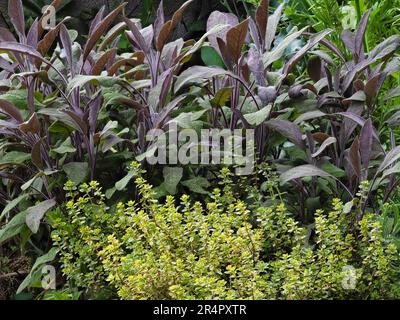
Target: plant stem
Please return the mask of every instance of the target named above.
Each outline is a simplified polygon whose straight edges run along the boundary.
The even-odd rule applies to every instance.
[[[361,11],[360,0],[355,0],[355,5],[357,17],[357,24],[360,23],[361,19]]]

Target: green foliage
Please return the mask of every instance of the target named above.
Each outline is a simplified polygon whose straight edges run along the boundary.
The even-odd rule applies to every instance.
[[[80,292],[75,292],[68,289],[64,289],[62,290],[51,290],[47,292],[43,295],[42,300],[49,301],[54,300],[59,301],[78,300],[80,295]]]
[[[374,299],[393,298],[392,284],[397,275],[398,251],[393,244],[387,245],[382,233],[382,227],[374,215],[366,215],[358,224],[356,230],[352,230],[352,225],[349,221],[349,215],[344,212],[344,206],[337,198],[333,204],[334,210],[325,215],[322,210],[317,211],[315,221],[315,237],[310,239],[308,246],[297,244],[289,254],[282,254],[279,259],[271,264],[273,272],[271,280],[275,287],[275,291],[278,296],[287,299],[363,299],[370,298]]]
[[[107,208],[104,202],[104,196],[98,183],[82,184],[78,190],[72,182],[68,182],[65,187],[68,194],[68,200],[65,205],[69,216],[64,216],[63,212],[59,209],[51,213],[49,218],[56,229],[52,234],[53,243],[61,249],[61,256],[62,272],[69,275],[68,279],[71,279],[76,286],[87,288],[100,286],[104,277],[103,269],[97,260],[96,247],[99,243],[96,239],[100,240],[106,233],[111,233],[116,222],[114,215],[107,213]]]
[[[290,23],[300,26],[312,26],[317,32],[326,28],[334,28],[339,35],[343,30],[354,29],[364,13],[371,8],[372,10],[369,26],[367,33],[368,45],[371,47],[375,46],[385,38],[399,33],[400,25],[400,21],[399,0],[348,0],[344,1],[332,0],[289,0],[285,11]],[[332,36],[337,45],[341,45],[338,37]]]
[[[53,261],[56,251],[67,281],[62,289],[39,294],[42,299],[77,299],[81,288],[83,298],[182,298],[255,299],[386,298],[396,297],[400,291],[398,278],[399,216],[397,189],[400,182],[399,111],[399,9],[389,1],[361,0],[347,1],[284,1],[223,0],[230,13],[214,11],[207,20],[207,32],[192,40],[173,38],[189,5],[190,0],[167,20],[161,7],[155,11],[153,0],[141,1],[141,20],[126,18],[123,4],[106,16],[102,10],[98,13],[84,43],[77,42],[78,31],[67,29],[63,19],[53,30],[43,30],[37,23],[23,19],[23,1],[15,0],[9,8],[10,30],[3,28],[0,37],[0,251],[27,253],[31,271],[16,291],[24,291],[18,298],[35,295],[39,290],[42,264]],[[155,154],[156,141],[147,141],[146,136],[155,129],[167,132],[171,123],[176,124],[178,133],[185,129],[255,130],[255,173],[243,179],[218,165],[177,164],[153,165],[145,162],[146,156]],[[11,275],[19,271],[10,256],[0,268]],[[71,1],[57,1],[59,19]],[[24,1],[36,15],[41,13],[32,1]],[[189,34],[199,27],[189,25]]]
[[[140,176],[136,176],[135,181],[140,200],[119,204],[115,210],[108,208],[98,185],[94,181],[89,185],[82,185],[79,191],[71,183],[68,187],[70,199],[66,205],[67,215],[63,215],[60,211],[51,216],[55,229],[51,237],[59,249],[64,274],[81,288],[91,291],[97,286],[104,286],[107,281],[122,299],[341,299],[392,298],[395,294],[392,287],[398,274],[399,255],[396,246],[385,241],[382,230],[382,224],[376,216],[367,214],[358,221],[356,211],[349,214],[339,199],[334,200],[333,210],[326,214],[321,210],[316,211],[315,225],[302,227],[292,217],[283,204],[259,208],[255,213],[233,192],[230,172],[226,169],[221,172],[221,188],[214,189],[206,205],[197,202],[193,203],[188,195],[183,195],[178,201],[169,195],[163,203],[155,199],[154,189]]]

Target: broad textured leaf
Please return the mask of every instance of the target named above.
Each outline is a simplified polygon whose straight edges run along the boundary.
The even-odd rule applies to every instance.
[[[231,98],[231,94],[233,90],[233,87],[226,87],[222,88],[216,92],[214,98],[210,100],[211,104],[215,107],[221,107],[225,106],[230,99]]]
[[[72,162],[64,165],[63,168],[69,180],[73,181],[75,184],[79,184],[85,181],[89,173],[89,167],[88,163],[84,162]]]
[[[0,50],[3,50],[24,54],[38,59],[55,70],[58,73],[65,82],[65,78],[62,75],[60,71],[51,63],[42,57],[42,55],[34,48],[30,46],[18,43],[8,42],[0,42]]]
[[[8,13],[11,21],[14,27],[20,36],[20,37],[24,38],[25,36],[25,21],[24,16],[23,5],[21,0],[9,0],[8,3]]]
[[[219,32],[208,35],[208,39],[211,45],[217,52],[221,53],[217,40],[217,38],[221,38],[224,42],[226,39],[226,34],[230,27],[228,26],[233,26],[239,24],[238,18],[233,14],[220,12],[215,10],[209,17],[207,23],[207,33],[214,28],[219,25],[226,25]]]
[[[176,11],[175,12],[171,20],[172,21],[171,28],[174,29],[182,19],[183,15],[185,11],[194,0],[188,0]]]
[[[330,137],[325,140],[324,141],[316,152],[312,154],[313,159],[314,158],[318,156],[329,146],[337,142],[336,138],[332,137]]]
[[[345,171],[337,167],[331,163],[330,162],[326,162],[328,163],[323,164],[321,168],[326,172],[337,178],[341,178],[346,176],[346,175]]]
[[[40,139],[38,142],[36,142],[32,149],[31,155],[33,164],[37,167],[41,169],[43,169],[43,163],[41,151],[41,146],[42,144]]]
[[[98,51],[104,51],[108,45],[114,41],[115,39],[118,40],[118,36],[122,33],[122,31],[126,29],[127,27],[126,23],[124,21],[117,24],[109,30],[105,36],[104,35],[104,39],[101,43],[98,49]]]
[[[167,192],[172,195],[176,193],[178,183],[179,183],[182,178],[183,174],[183,168],[179,167],[165,167],[163,170],[164,182],[164,186]]]
[[[37,49],[42,54],[40,55],[45,56],[51,47],[58,36],[59,34],[60,29],[64,22],[68,20],[66,17],[63,21],[53,28],[49,30],[42,40],[40,41],[39,41]]]
[[[161,111],[157,116],[155,120],[155,123],[154,128],[158,129],[162,128],[170,114],[170,113],[174,111],[186,97],[185,95],[180,95],[182,96],[179,96],[173,100],[164,108]]]
[[[287,76],[292,69],[303,56],[317,44],[329,34],[333,31],[331,30],[324,30],[312,36],[308,43],[295,54],[286,64],[283,70],[284,75]]]
[[[88,103],[89,113],[89,127],[90,131],[94,134],[96,131],[97,120],[99,115],[100,109],[102,105],[104,100],[103,96],[100,91],[99,94],[93,99]]]
[[[17,235],[22,231],[25,226],[25,221],[27,213],[28,212],[24,211],[19,213],[11,219],[12,220],[1,229],[0,230],[0,245],[4,243],[4,242]]]
[[[263,63],[263,59],[259,51],[254,48],[250,48],[248,55],[247,63],[251,72],[254,74],[257,84],[261,86],[266,86],[265,75],[265,68]]]
[[[22,191],[25,191],[32,187],[32,186],[37,180],[39,178],[43,175],[42,172],[37,173],[33,178],[32,178],[22,185],[21,188]]]
[[[117,49],[115,48],[111,48],[113,49],[110,49],[101,55],[99,59],[96,61],[92,68],[91,73],[93,75],[100,75],[102,71],[103,71],[105,67],[110,61],[114,60],[114,58],[117,52]]]
[[[162,80],[161,88],[159,96],[159,102],[158,104],[159,108],[163,108],[165,105],[167,101],[168,96],[170,93],[171,88],[174,74],[174,70],[175,69],[171,68],[164,71],[164,72],[160,77],[163,81]]]
[[[63,155],[69,153],[74,153],[76,152],[76,148],[72,146],[72,144],[70,138],[67,138],[67,140],[63,142],[60,146],[51,150],[53,152]]]
[[[305,149],[305,143],[303,140],[301,131],[299,127],[295,124],[291,122],[286,120],[273,119],[268,121],[267,120],[266,124],[269,128],[274,130],[278,132],[282,135],[290,140],[295,144],[302,149]]]
[[[27,35],[27,38],[26,43],[31,46],[33,47],[37,47],[38,43],[38,19],[35,19],[35,20],[32,24]]]
[[[363,91],[357,91],[357,92],[352,95],[352,96],[348,98],[343,100],[342,102],[345,104],[349,104],[353,101],[360,102],[365,102],[367,98],[365,92]]]
[[[377,173],[379,173],[385,170],[394,163],[398,160],[400,159],[400,146],[396,147],[389,152],[388,152],[383,161],[379,167],[377,171]]]
[[[60,120],[68,125],[71,124],[72,124],[73,129],[74,128],[84,135],[86,135],[88,132],[88,128],[89,130],[87,123],[81,119],[81,117],[74,112],[70,110],[62,110],[63,113],[67,114],[69,119],[67,120],[65,116],[63,117],[65,118]]]
[[[105,8],[104,4],[97,13],[93,20],[91,21],[88,36],[89,34],[89,37],[93,35],[94,32],[98,26],[101,22],[104,17]]]
[[[38,232],[41,221],[46,213],[52,208],[56,205],[56,201],[53,199],[49,200],[47,200],[27,209],[26,222],[27,225],[34,234]]]
[[[165,45],[171,35],[171,29],[172,21],[170,20],[164,24],[159,33],[158,36],[156,44],[156,49],[161,52]]]
[[[256,16],[255,16],[258,28],[262,39],[265,40],[267,28],[269,11],[269,0],[261,0],[261,2],[259,6],[256,11]]]
[[[238,62],[240,58],[242,49],[248,33],[249,21],[247,18],[246,20],[245,20],[239,24],[233,27],[227,32],[226,36],[226,40],[227,46],[232,56],[232,60],[235,62]]]
[[[398,48],[400,44],[400,35],[396,34],[395,34],[386,39],[377,45],[369,54],[369,59],[373,59],[377,57],[381,57],[386,55],[390,52],[392,52]]]
[[[100,85],[104,87],[111,87],[115,85],[116,84],[121,83],[121,80],[116,77],[104,76],[82,75],[78,75],[72,79],[68,84],[67,88],[67,92],[70,94],[75,88],[82,87],[87,84],[90,83],[94,85]]]
[[[330,177],[335,178],[328,173],[312,165],[303,165],[291,169],[281,174],[280,179],[282,184],[284,184],[292,180],[307,177]]]
[[[232,70],[233,70],[234,66],[234,63],[233,58],[229,49],[227,45],[224,40],[218,37],[217,39],[218,47],[225,65],[226,65],[227,69]]]
[[[341,51],[339,50],[337,46],[328,40],[326,39],[321,39],[320,43],[323,45],[335,54],[345,63],[347,62],[346,58],[345,57]]]
[[[135,175],[136,174],[132,171],[130,171],[126,176],[117,182],[116,182],[115,186],[116,190],[121,191],[125,189],[125,188]]]
[[[262,51],[262,47],[261,40],[263,39],[260,39],[259,30],[255,22],[252,17],[250,17],[249,22],[249,33],[252,40],[255,48],[261,52]],[[265,39],[265,38],[266,37],[262,38]],[[263,42],[264,44],[264,41]]]
[[[63,23],[60,27],[60,38],[62,43],[63,49],[64,47],[66,57],[69,65],[71,69],[72,76],[74,76],[74,71],[73,60],[72,45],[70,36],[67,29]]]
[[[125,17],[124,16],[124,20],[128,27],[131,33],[132,33],[133,39],[136,44],[143,52],[148,53],[150,49],[150,44],[146,42],[144,38],[137,25],[131,20]]]
[[[213,47],[205,46],[201,48],[201,55],[202,59],[206,66],[223,68],[226,66],[225,65],[222,59],[218,53]]]
[[[381,177],[378,178],[380,179],[375,180],[375,183],[371,186],[371,190],[374,190],[384,183],[387,185],[387,180],[386,180],[388,176],[392,176],[396,174],[400,173],[400,164],[398,161],[397,163],[390,167],[386,170],[383,171]],[[378,175],[379,171],[377,174]]]
[[[310,111],[303,114],[297,118],[294,122],[296,124],[300,124],[301,122],[309,120],[324,117],[328,115],[323,112],[318,110],[314,110],[316,111]]]
[[[381,74],[377,74],[369,80],[366,84],[364,88],[364,91],[366,95],[367,100],[367,104],[370,105],[375,99],[377,94],[378,88],[378,84],[381,77]]]
[[[228,75],[229,71],[219,68],[215,68],[200,66],[195,66],[189,68],[180,74],[180,75],[176,81],[174,89],[176,93],[185,86],[194,82],[198,83],[202,83],[206,79],[210,79],[215,76]]]
[[[0,55],[0,69],[2,69],[13,74],[16,67],[16,64],[14,64],[8,61],[2,57]],[[8,89],[11,87],[11,83],[10,82],[6,84],[6,83],[3,82],[7,82],[10,80],[6,80],[2,79],[4,80],[0,80],[0,90],[3,91]]]
[[[200,194],[208,194],[208,193],[205,189],[211,186],[210,185],[209,181],[206,178],[202,177],[197,177],[189,180],[183,181],[182,180],[181,184],[186,187],[192,192]]]
[[[144,105],[136,101],[129,98],[122,97],[118,97],[114,99],[111,100],[114,102],[120,103],[128,106],[138,111],[142,110],[146,108]]]
[[[36,113],[33,113],[29,120],[20,124],[19,127],[20,130],[25,133],[40,134],[40,123]]]
[[[400,42],[400,38],[399,38],[391,44],[385,47],[381,47],[381,51],[375,53],[371,52],[368,58],[360,62],[350,69],[350,70],[345,76],[343,83],[343,91],[345,91],[349,88],[353,81],[356,75],[360,72],[364,70],[379,60],[385,58],[389,55],[393,53],[399,46]]]
[[[273,15],[271,15],[268,19],[267,27],[266,31],[265,44],[266,50],[269,51],[270,50],[276,34],[279,22],[281,18],[283,10],[283,4],[281,4],[276,10]]]
[[[138,64],[139,60],[135,57],[131,58],[118,60],[111,65],[108,69],[107,72],[108,76],[110,76],[112,77],[118,73],[121,67],[128,67],[130,68],[138,66],[139,62]],[[135,70],[136,68],[132,69]]]
[[[359,140],[360,139],[356,138],[350,147],[348,156],[349,158],[350,164],[354,171],[358,178],[359,177],[361,176],[361,165],[360,146]]]
[[[249,124],[253,126],[258,126],[264,122],[269,116],[271,112],[272,106],[273,105],[269,105],[265,107],[256,112],[249,114],[244,115],[244,117]]]
[[[155,38],[157,39],[162,27],[165,23],[164,8],[164,2],[165,1],[161,0],[158,7],[156,14],[156,16],[153,26],[154,24],[154,30]]]
[[[14,119],[19,123],[21,123],[24,121],[21,113],[18,108],[14,106],[14,105],[7,101],[2,99],[0,99],[0,112],[6,113],[8,115]]]
[[[373,131],[374,131],[371,119],[368,119],[365,123],[361,131],[360,136],[360,149],[361,159],[364,169],[367,170],[369,165],[369,163],[371,156],[372,151],[373,135]]]
[[[369,9],[363,16],[358,27],[355,38],[355,51],[358,57],[361,57],[361,54],[363,54],[362,49],[363,51],[363,43],[368,24],[370,13],[371,15],[371,9]]]
[[[8,203],[3,210],[0,215],[0,222],[4,216],[5,216],[19,204],[30,196],[30,194],[25,193],[12,200],[9,202]]]
[[[389,100],[399,97],[400,97],[400,86],[395,88],[394,88],[389,91],[384,100],[386,101]]]
[[[181,20],[185,11],[188,7],[193,1],[194,0],[189,0],[184,3],[173,15],[172,19],[166,22],[162,27],[158,35],[156,46],[157,50],[161,52],[166,43],[171,36],[173,31]]]
[[[31,158],[31,155],[28,153],[16,151],[10,151],[0,158],[0,168],[3,167],[8,164],[17,165],[23,164],[26,161]]]
[[[296,31],[296,29],[292,29],[294,30],[288,34],[280,43],[271,50],[266,52],[265,53],[263,57],[264,68],[266,68],[272,64],[273,63],[281,59],[284,54],[286,50],[296,39],[302,35],[307,28],[307,27],[303,28],[303,29]]]
[[[315,82],[317,82],[321,79],[322,75],[322,64],[321,59],[317,56],[313,56],[315,57],[310,58],[307,68],[309,77]]]
[[[99,39],[100,39],[110,26],[116,18],[122,11],[126,5],[126,3],[123,3],[103,19],[98,25],[93,32],[93,34],[91,35],[86,43],[83,53],[82,59],[85,61],[93,48],[94,48]]]
[[[363,127],[366,121],[360,116],[354,113],[350,112],[340,112],[333,115],[339,115],[344,116],[344,117],[353,121],[359,125],[359,126]],[[376,140],[376,141],[380,142],[380,140],[378,135],[374,129],[373,131],[373,136]]]
[[[41,274],[42,276],[40,268],[41,267],[46,264],[53,261],[55,259],[59,249],[54,247],[50,249],[48,253],[37,258],[28,275],[22,282],[19,286],[17,290],[17,294],[19,294],[23,291],[30,286],[36,272],[40,272],[40,276]]]
[[[343,32],[341,34],[341,38],[343,41],[347,49],[353,54],[355,54],[356,50],[355,43],[355,37],[354,33],[349,30],[343,30]]]
[[[187,59],[191,57],[192,53],[193,54],[203,46],[203,44],[207,38],[209,36],[218,32],[224,28],[226,26],[222,25],[217,25],[202,36],[186,53],[182,55],[180,59],[179,58],[179,63],[181,63]]]
[[[14,43],[18,41],[16,39],[15,37],[8,29],[1,27],[0,28],[0,39],[1,41]]]
[[[155,111],[158,107],[163,108],[169,95],[172,83],[173,77],[173,68],[171,68],[166,70],[159,76],[157,84],[150,90],[148,100],[148,105],[152,107]]]

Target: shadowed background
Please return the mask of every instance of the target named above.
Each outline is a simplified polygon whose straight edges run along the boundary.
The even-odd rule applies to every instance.
[[[153,14],[159,4],[160,0],[87,0],[83,1],[79,0],[65,0],[63,6],[58,10],[57,17],[58,20],[66,16],[70,16],[73,18],[67,23],[68,27],[79,31],[79,34],[87,34],[89,23],[94,17],[100,8],[104,5],[107,13],[111,11],[123,2],[127,2],[126,13],[129,17],[141,18],[143,25],[151,24],[155,15]],[[211,0],[195,0],[191,5],[190,9],[186,11],[182,22],[176,32],[175,36],[186,38],[196,37],[196,33],[202,33],[205,29],[206,21],[210,13],[215,10],[225,10],[219,1]],[[30,16],[32,20],[36,17],[41,15],[41,11],[44,6],[50,4],[52,0],[23,0],[26,16]],[[164,8],[166,16],[169,18],[186,0],[164,0]],[[8,22],[7,9],[9,0],[0,0],[0,8],[1,12],[0,19],[0,26],[7,26]]]

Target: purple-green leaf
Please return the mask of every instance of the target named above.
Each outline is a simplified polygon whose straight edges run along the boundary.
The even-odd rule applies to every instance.
[[[25,36],[25,22],[23,9],[23,5],[21,0],[9,0],[8,3],[8,13],[11,21],[14,27],[18,33],[20,37],[21,41]]]
[[[355,36],[355,52],[358,58],[364,58],[362,57],[363,51],[363,45],[364,39],[368,24],[370,13],[371,15],[371,9],[369,9],[363,16],[361,20]]]
[[[281,174],[280,179],[282,184],[284,184],[292,180],[293,180],[306,177],[331,177],[335,179],[333,176],[326,172],[312,165],[303,165],[291,169]]]
[[[6,114],[11,117],[19,123],[21,123],[24,121],[21,113],[18,108],[11,103],[5,100],[1,99],[0,100],[0,112],[2,112]]]
[[[72,45],[70,37],[67,29],[63,23],[60,27],[60,37],[65,53],[68,63],[71,69],[72,77],[75,74],[74,69],[72,53]]]
[[[316,45],[329,34],[333,31],[331,30],[324,30],[319,33],[312,36],[308,43],[295,54],[286,64],[283,70],[283,74],[284,74],[286,78],[287,76],[292,69],[303,56]]]
[[[265,48],[268,52],[270,50],[276,34],[279,22],[281,18],[284,7],[282,3],[276,10],[268,19],[266,32],[265,39]]]
[[[229,29],[229,26],[233,26],[239,23],[238,19],[235,15],[228,13],[223,13],[218,11],[214,11],[209,17],[207,23],[207,31],[210,31],[218,25],[227,25],[223,29],[216,33],[210,34],[208,37],[209,42],[214,49],[220,53],[220,48],[216,38],[221,38],[224,42],[226,39],[226,34]]]
[[[94,29],[91,35],[86,43],[83,53],[83,54],[82,58],[85,62],[91,51],[95,46],[98,41],[103,35],[107,30],[126,5],[126,3],[123,3],[108,15],[100,22],[98,24]]]
[[[361,131],[360,136],[360,149],[361,159],[363,166],[365,170],[368,170],[370,158],[371,158],[372,147],[373,139],[373,133],[374,131],[371,119],[368,119],[365,123]]]
[[[285,120],[275,119],[273,119],[266,122],[265,122],[268,127],[278,132],[287,138],[295,144],[302,149],[305,149],[305,143],[302,136],[302,133],[299,127],[295,124],[289,121]]]

